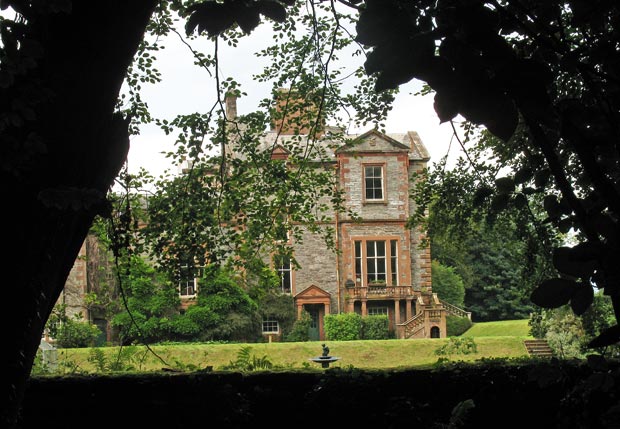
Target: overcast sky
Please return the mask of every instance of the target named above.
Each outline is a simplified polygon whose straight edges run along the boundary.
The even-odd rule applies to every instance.
[[[172,119],[178,114],[209,111],[216,100],[216,81],[208,72],[195,66],[191,52],[176,34],[164,39],[165,49],[158,53],[156,65],[162,76],[162,82],[154,85],[144,85],[143,97],[154,117]],[[421,81],[414,81],[402,86],[385,124],[387,132],[399,133],[417,131],[431,155],[431,162],[437,162],[450,150],[450,159],[455,159],[461,152],[457,141],[453,139],[452,129],[450,123],[440,124],[433,108],[433,96],[415,96],[422,86]],[[220,78],[232,77],[243,85],[241,89],[248,94],[236,101],[239,115],[256,111],[260,100],[269,96],[272,84],[255,82],[252,77],[263,69],[264,59],[255,57],[254,53],[267,46],[271,39],[272,33],[268,24],[261,24],[250,36],[242,39],[237,47],[231,48],[220,43]],[[162,154],[174,150],[174,136],[166,136],[155,124],[141,127],[140,134],[131,138],[128,166],[131,173],[143,167],[156,176],[169,169],[175,172],[177,168]],[[188,42],[195,48],[204,52],[214,53],[214,44],[205,37]],[[13,13],[8,9],[1,14],[12,18]],[[364,132],[368,129],[361,129],[354,132]]]
[[[175,34],[164,41],[166,48],[159,53],[156,65],[162,76],[162,82],[154,85],[145,86],[144,97],[152,113],[156,117],[172,119],[175,115],[209,111],[215,100],[216,80],[206,71],[194,66],[191,53]],[[451,159],[460,153],[458,142],[452,140],[452,129],[449,123],[440,124],[433,108],[433,96],[419,96],[413,95],[423,86],[421,81],[412,81],[402,87],[385,124],[387,132],[402,133],[409,131],[417,131],[430,153],[432,162],[436,162],[450,150]],[[241,89],[248,95],[238,99],[237,108],[240,115],[256,111],[260,100],[269,96],[271,88],[269,83],[253,82],[252,76],[262,70],[264,60],[253,55],[271,40],[269,25],[260,25],[249,37],[241,39],[239,44],[235,49],[220,45],[220,77],[232,77],[243,85]],[[134,172],[143,167],[156,176],[168,169],[176,171],[176,167],[161,153],[174,150],[174,136],[167,136],[155,126],[142,127],[141,135],[132,137],[128,162],[129,172]],[[213,43],[202,37],[200,41],[194,40],[189,43],[205,52],[213,53]]]

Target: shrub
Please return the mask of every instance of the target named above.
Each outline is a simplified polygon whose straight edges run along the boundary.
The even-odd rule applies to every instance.
[[[585,334],[581,319],[574,315],[571,309],[566,306],[554,310],[553,317],[548,320],[548,329],[546,335],[547,342],[557,356],[564,359],[579,358],[584,358],[582,350],[585,345],[583,342],[585,338]]]
[[[547,331],[548,327],[545,318],[545,312],[549,310],[540,308],[536,308],[530,315],[529,319],[528,324],[530,328],[530,333],[534,338],[541,339],[545,338]]]
[[[567,359],[574,358],[583,358],[587,343],[591,339],[585,330],[582,321],[585,317],[576,317],[569,306],[562,306],[562,307],[533,312],[529,322],[530,326],[530,333],[537,338],[542,338],[546,339],[549,345],[553,350],[556,356]]]
[[[472,337],[450,337],[447,342],[435,350],[435,354],[445,359],[449,359],[453,355],[462,355],[473,354],[477,353],[477,345]]]
[[[387,315],[370,315],[372,316],[362,317],[362,322],[361,339],[368,340],[381,340],[390,338],[389,325],[389,321]]]
[[[446,319],[447,336],[450,337],[457,336],[461,335],[469,329],[470,329],[473,323],[469,319],[465,317],[451,316],[447,316]]]
[[[324,317],[324,323],[325,335],[329,340],[336,341],[343,341],[360,340],[362,329],[362,316],[356,313],[342,313],[340,314],[329,314]]]
[[[296,322],[297,315],[296,308],[294,304],[294,298],[290,295],[285,295],[274,293],[268,293],[264,295],[259,303],[259,313],[263,320],[277,320],[282,334],[283,338],[287,338]],[[293,341],[307,341],[307,329],[304,331],[306,339],[297,339]],[[310,327],[309,314],[308,316],[307,326]]]
[[[87,321],[78,320],[79,315],[76,315],[76,319],[68,319],[63,322],[57,332],[55,340],[58,347],[67,348],[80,348],[93,346],[100,333],[99,327]]]
[[[302,342],[309,341],[309,331],[312,322],[310,314],[304,310],[301,315],[301,318],[294,322],[290,332],[285,336],[285,341],[292,342]]]

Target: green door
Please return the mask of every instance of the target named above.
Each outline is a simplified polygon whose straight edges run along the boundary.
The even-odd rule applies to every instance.
[[[100,332],[95,341],[95,346],[97,347],[101,347],[106,345],[107,341],[107,321],[104,319],[94,319],[94,324],[96,325]]]
[[[307,309],[307,310],[311,317],[311,321],[310,326],[308,330],[308,336],[310,341],[316,341],[320,340],[319,323],[319,312],[316,307],[312,306]]]

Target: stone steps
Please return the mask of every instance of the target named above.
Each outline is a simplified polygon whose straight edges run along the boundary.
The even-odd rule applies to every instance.
[[[529,355],[533,357],[553,357],[554,355],[553,351],[545,339],[536,339],[534,340],[524,340],[524,344]]]

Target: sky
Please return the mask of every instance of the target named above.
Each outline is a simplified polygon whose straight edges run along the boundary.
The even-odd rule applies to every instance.
[[[154,117],[172,119],[178,114],[209,111],[216,100],[216,79],[206,71],[195,66],[193,57],[188,47],[177,34],[173,34],[163,40],[165,48],[157,54],[155,65],[161,73],[162,82],[144,86],[142,95]],[[461,153],[459,143],[453,137],[453,130],[449,123],[441,124],[433,108],[433,95],[415,95],[422,87],[423,82],[414,80],[401,87],[385,123],[387,133],[403,133],[409,131],[417,131],[431,156],[430,164],[437,162],[449,152],[449,166]],[[243,85],[241,89],[248,95],[237,99],[238,114],[243,115],[257,110],[260,100],[269,96],[272,84],[253,81],[253,76],[262,70],[264,61],[253,54],[268,45],[272,37],[270,26],[263,23],[252,32],[249,37],[241,38],[237,47],[231,48],[221,44],[219,50],[220,62],[219,71],[221,78],[232,77]],[[180,168],[166,158],[164,153],[174,151],[174,136],[167,136],[156,125],[141,125],[140,134],[131,137],[127,165],[129,172],[136,172],[143,167],[154,176],[158,176],[168,170],[175,172]],[[196,49],[206,52],[214,52],[214,44],[204,36],[188,42]],[[13,11],[2,11],[3,16],[13,18]],[[183,25],[179,24],[179,33],[184,36]],[[354,129],[351,131],[361,133],[368,129]]]
[[[178,35],[173,34],[163,39],[165,48],[157,54],[155,65],[161,74],[162,82],[155,84],[144,84],[142,96],[154,117],[172,119],[178,114],[209,111],[216,100],[216,79],[206,71],[195,66],[191,51]],[[449,152],[449,164],[461,154],[459,143],[453,137],[453,130],[449,123],[441,124],[433,108],[433,95],[415,95],[422,87],[423,82],[415,80],[402,85],[385,123],[387,133],[403,133],[409,131],[417,131],[431,156],[430,164],[437,162]],[[268,24],[262,23],[247,37],[239,39],[239,44],[234,49],[220,43],[219,52],[220,59],[219,70],[221,78],[232,77],[243,85],[241,89],[248,95],[237,99],[238,114],[243,115],[257,110],[260,100],[269,96],[272,84],[253,81],[253,76],[261,71],[265,63],[263,59],[255,57],[254,53],[268,46],[273,34]],[[142,167],[157,177],[168,169],[173,172],[179,169],[163,154],[174,150],[174,135],[167,136],[156,125],[141,125],[140,134],[131,137],[127,165],[129,172],[136,172]],[[213,54],[215,45],[204,36],[188,42],[195,49]],[[14,13],[10,10],[0,11],[3,16],[13,18]],[[364,132],[369,129],[352,129],[352,132]],[[184,35],[181,22],[178,33]]]
[[[216,80],[208,72],[193,65],[193,59],[190,51],[177,35],[173,34],[164,41],[165,48],[157,54],[158,59],[155,64],[161,74],[162,82],[144,86],[143,97],[155,117],[172,119],[177,114],[189,114],[197,111],[208,112],[215,100]],[[414,94],[422,88],[422,82],[415,80],[402,86],[385,123],[385,128],[388,133],[418,132],[431,157],[431,162],[437,162],[450,151],[450,159],[455,159],[460,151],[459,143],[453,138],[452,126],[448,123],[441,124],[433,108],[433,95],[422,96]],[[220,45],[220,56],[219,71],[221,78],[232,77],[243,85],[241,89],[248,94],[237,100],[238,115],[243,115],[257,110],[259,101],[270,94],[271,84],[252,81],[252,77],[263,69],[264,60],[253,55],[270,41],[272,34],[268,25],[261,25],[248,37],[240,39],[238,46],[234,48]],[[129,172],[136,172],[142,167],[157,177],[169,168],[172,172],[179,170],[162,152],[174,151],[174,135],[167,136],[153,124],[141,127],[140,135],[132,136],[127,163]],[[213,52],[214,44],[205,37],[189,42],[205,52]],[[364,132],[368,129],[358,129],[354,132]]]

